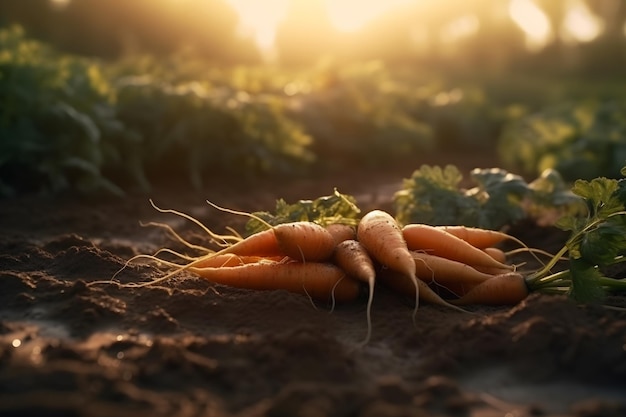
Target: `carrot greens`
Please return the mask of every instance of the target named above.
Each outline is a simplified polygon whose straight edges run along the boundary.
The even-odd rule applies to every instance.
[[[394,194],[394,202],[397,218],[401,224],[420,223],[435,225],[462,225],[496,230],[527,217],[541,217],[547,209],[568,212],[579,203],[579,198],[572,193],[555,170],[547,170],[537,179],[528,183],[520,176],[499,168],[475,169],[470,172],[471,187],[464,187],[468,183],[455,165],[449,165],[445,167],[423,165],[404,181],[403,188]]]
[[[360,209],[357,207],[355,198],[349,195],[341,194],[335,189],[332,195],[319,197],[314,200],[300,200],[296,203],[290,204],[283,199],[277,200],[274,213],[261,211],[252,214],[262,219],[271,225],[275,225],[299,221],[309,221],[317,223],[323,226],[336,223],[351,225],[356,226],[360,217]],[[246,231],[249,233],[255,233],[266,229],[267,226],[252,217],[246,224]]]
[[[592,302],[602,300],[606,294],[618,290],[626,290],[626,280],[607,277],[603,271],[609,266],[625,261],[626,247],[626,179],[612,179],[602,177],[589,180],[576,180],[571,192],[583,199],[587,209],[587,216],[563,216],[556,224],[561,230],[570,231],[571,235],[562,248],[546,266],[527,277],[527,283],[532,290],[562,293],[568,294],[574,299],[581,302]],[[555,273],[550,272],[562,256],[569,257],[569,269]],[[626,166],[622,171],[622,175],[626,175]]]

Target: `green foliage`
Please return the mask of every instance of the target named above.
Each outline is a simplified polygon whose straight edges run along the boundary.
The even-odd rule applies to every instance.
[[[38,190],[60,191],[69,188],[77,188],[83,191],[90,191],[103,188],[118,194],[120,189],[101,175],[101,169],[106,159],[106,135],[121,132],[121,127],[115,119],[111,105],[109,88],[98,66],[89,61],[59,56],[40,43],[26,40],[22,31],[18,27],[0,31],[0,159],[0,181],[3,194],[12,193],[17,185]]]
[[[354,197],[339,193],[336,189],[332,195],[320,197],[313,200],[301,200],[293,204],[288,203],[282,199],[277,200],[274,213],[264,212],[255,212],[253,214],[271,225],[276,225],[284,223],[300,221],[308,221],[315,222],[323,226],[336,223],[345,224],[356,226],[360,217],[360,210],[357,206]],[[266,225],[254,219],[250,219],[246,225],[246,232],[252,234],[266,229]]]
[[[161,60],[151,56],[137,56],[106,63],[58,53],[43,44],[28,39],[18,27],[0,31],[0,196],[18,191],[48,191],[77,190],[85,193],[106,190],[119,194],[132,186],[145,190],[168,177],[186,177],[194,188],[201,189],[210,175],[253,178],[263,174],[286,177],[332,170],[340,172],[357,168],[382,168],[408,161],[431,151],[461,149],[473,152],[490,152],[504,120],[515,120],[532,109],[564,96],[564,92],[551,87],[548,98],[536,94],[546,89],[535,87],[531,98],[519,90],[494,81],[469,83],[462,79],[444,81],[435,76],[373,62],[345,65],[327,62],[306,70],[265,67],[217,67],[183,52]],[[529,161],[523,168],[554,166],[567,177],[595,175],[597,170],[607,168],[615,172],[625,158],[623,105],[607,105],[567,107],[560,113],[554,110],[529,116],[510,128],[502,146],[511,164]],[[450,206],[437,205],[438,218],[427,222],[457,222],[495,226],[520,217],[515,208],[529,195],[520,184],[487,172],[474,172],[470,178],[477,184],[473,190],[460,190],[459,184],[448,184],[445,197],[441,188],[428,199],[454,202]],[[438,187],[437,181],[422,178],[420,188]],[[543,190],[547,199],[556,198],[556,193]],[[533,85],[546,86],[549,82],[533,80]],[[544,179],[542,187],[557,183]],[[583,96],[593,88],[585,84]],[[539,199],[539,189],[531,193]]]
[[[608,266],[624,261],[626,250],[626,213],[622,191],[622,185],[626,179],[613,179],[598,177],[590,181],[577,180],[572,189],[573,193],[582,199],[587,209],[585,215],[566,215],[557,222],[557,226],[572,233],[564,246],[544,268],[529,277],[528,281],[530,286],[535,289],[555,288],[567,291],[571,297],[580,302],[592,302],[601,300],[608,291],[626,288],[626,281],[604,277],[602,270]],[[561,273],[551,274],[551,270],[562,256],[569,257],[569,269]]]
[[[507,110],[505,106],[501,107],[495,104],[485,89],[478,85],[438,85],[438,83],[434,83],[416,93],[416,102],[410,106],[412,116],[432,129],[433,136],[439,148],[446,149],[462,148],[467,149],[488,149],[492,144],[507,116]]]
[[[603,299],[606,295],[605,289],[600,285],[601,273],[595,265],[580,259],[571,259],[569,270],[570,276],[569,289],[568,289],[570,297],[579,302],[585,303],[596,302]]]
[[[26,38],[22,30],[16,27],[0,32],[0,195],[8,195],[18,191],[60,191],[68,189],[90,192],[104,189],[121,195],[131,179],[143,190],[150,189],[151,177],[177,176],[186,172],[192,186],[202,187],[204,176],[216,173],[251,177],[260,173],[290,175],[304,171],[315,158],[309,148],[312,140],[299,124],[287,116],[286,104],[280,95],[261,94],[253,96],[226,83],[215,86],[208,80],[189,80],[190,74],[178,77],[163,69],[151,67],[155,75],[133,75],[132,64],[125,62],[118,68],[71,56],[59,54],[42,44]],[[138,68],[155,62],[138,60]]]
[[[150,172],[174,174],[178,172],[187,172],[191,184],[198,189],[202,187],[202,179],[205,174],[226,173],[251,176],[260,173],[294,173],[298,167],[312,161],[313,156],[308,149],[311,139],[300,127],[284,116],[284,103],[274,97],[253,97],[242,91],[232,91],[225,88],[213,89],[198,82],[189,82],[176,85],[147,76],[121,78],[117,84],[117,107],[120,119],[141,141],[130,153],[135,156],[135,169],[141,173],[146,166]],[[164,160],[168,161],[164,170]]]
[[[463,176],[456,166],[450,165],[445,167],[422,165],[419,169],[413,172],[411,178],[404,180],[403,189],[394,194],[394,203],[397,219],[401,224],[416,223],[422,223],[435,225],[454,224],[476,224],[475,214],[479,208],[479,201],[468,196],[465,190],[461,189],[460,186]]]
[[[394,194],[394,203],[397,219],[401,224],[420,223],[435,225],[461,225],[491,229],[497,229],[531,215],[539,215],[542,207],[569,207],[579,201],[566,188],[560,176],[554,171],[547,172],[529,185],[522,177],[497,168],[485,169],[473,169],[469,177],[474,185],[471,189],[462,187],[464,180],[461,172],[455,166],[449,165],[445,167],[423,165],[412,174],[411,178],[404,180],[403,188]]]
[[[574,216],[565,216],[556,224],[561,228],[572,232],[572,236],[567,243],[568,251],[572,259],[581,259],[593,265],[601,264],[606,265],[615,261],[617,257],[626,250],[626,221],[624,217],[625,206],[620,194],[621,189],[620,184],[625,181],[600,177],[589,181],[577,180],[572,189],[574,193],[583,199],[587,208],[587,213],[586,217]]]
[[[530,115],[510,124],[506,129],[500,140],[499,154],[506,166],[517,167],[528,173],[537,173],[549,168],[557,169],[566,180],[587,179],[603,176],[618,178],[620,169],[626,161],[626,103],[621,101],[606,101],[586,104],[564,104],[552,107]]]
[[[412,91],[392,77],[384,65],[375,61],[367,64],[337,68],[331,65],[319,67],[312,75],[309,89],[293,95],[291,99],[292,117],[300,123],[315,138],[314,149],[323,164],[336,163],[354,165],[380,166],[401,157],[434,148],[432,129],[412,114]]]

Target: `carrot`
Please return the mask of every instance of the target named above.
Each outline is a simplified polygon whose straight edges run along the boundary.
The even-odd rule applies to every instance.
[[[504,263],[506,262],[507,255],[502,249],[495,247],[486,247],[482,249],[482,250],[499,262]]]
[[[469,243],[473,246],[483,249],[487,247],[491,247],[508,239],[514,239],[513,237],[508,235],[505,233],[493,230],[462,226],[436,226],[436,228],[443,230]]]
[[[195,258],[184,256],[183,260],[188,260],[188,264],[182,264],[160,258],[155,255],[149,255],[141,254],[133,257],[126,262],[125,267],[129,264],[140,259],[148,259],[161,265],[176,269],[180,272],[190,267],[201,268],[221,268],[239,266],[247,264],[260,263],[275,263],[282,262],[288,258],[283,256],[271,257],[249,256],[241,256],[233,254],[222,254],[208,257],[206,256]],[[167,249],[162,249],[157,252],[157,255],[160,251],[177,254]],[[176,254],[182,256],[184,255]]]
[[[415,307],[413,314],[413,321],[418,310],[420,288],[416,274],[416,270],[415,263],[403,237],[402,232],[395,219],[389,214],[381,210],[374,210],[369,212],[361,219],[357,228],[357,239],[366,249],[372,258],[383,265],[408,277],[414,283]]]
[[[325,227],[331,234],[334,237],[336,245],[346,240],[352,240],[356,239],[356,232],[354,227],[346,224],[333,223],[328,225]]]
[[[323,261],[331,257],[335,247],[334,239],[330,233],[321,226],[311,222],[294,222],[281,224],[267,230],[253,234],[245,239],[214,253],[201,257],[205,259],[224,254],[234,254],[240,256],[260,256],[264,257],[283,256],[288,256],[294,259],[304,261]]]
[[[205,268],[212,267],[216,268],[223,267],[230,267],[239,266],[252,263],[267,262],[278,262],[284,257],[241,256],[230,253],[209,257],[204,257],[198,261],[193,261],[192,265],[197,268]]]
[[[497,267],[489,267],[478,265],[472,265],[473,268],[480,272],[494,276],[505,274],[513,271],[517,269],[520,265],[511,265],[513,266],[507,268]]]
[[[247,249],[244,255],[275,256],[272,254],[248,253],[246,242],[256,236],[266,234],[273,236],[274,240],[268,236],[258,237],[259,240],[267,239],[263,241],[267,246],[267,251],[272,252],[276,249],[281,253],[296,260],[307,261],[324,261],[331,257],[336,245],[332,234],[323,227],[314,222],[302,221],[281,224],[273,226],[254,214],[221,207],[207,200],[208,204],[221,211],[244,216],[254,219],[265,225],[269,229],[262,232],[257,233],[218,252],[218,254],[227,253],[243,254],[239,252],[243,248]]]
[[[492,275],[481,272],[464,263],[420,252],[411,252],[416,264],[416,271],[418,278],[427,283],[434,282],[443,286],[453,283],[460,283],[468,285],[474,285],[479,284],[493,277]]]
[[[473,246],[460,238],[453,235],[440,228],[423,224],[409,224],[402,229],[403,235],[409,249],[415,251],[423,251],[433,255],[454,260],[468,264],[507,269],[512,269],[513,267],[497,261],[483,251]]]
[[[280,249],[285,255],[297,260],[318,262],[330,259],[336,247],[335,239],[331,233],[323,227],[315,223],[306,221],[298,222],[280,224],[273,227],[273,231]]]
[[[541,265],[545,264],[537,257],[536,253],[544,254],[549,257],[553,256],[537,249],[527,247],[521,240],[513,236],[500,231],[462,226],[436,226],[436,227],[456,236],[469,243],[473,246],[487,251],[492,257],[504,264],[507,256],[511,254],[522,252],[529,252]],[[489,249],[497,244],[505,241],[508,240],[515,242],[521,246],[521,248],[505,253],[497,253],[495,249]]]
[[[394,290],[402,294],[412,297],[415,292],[414,286],[415,284],[405,275],[389,269],[383,269],[378,276],[382,282]],[[444,300],[436,293],[422,280],[417,280],[419,288],[419,295],[422,300],[429,303],[446,307],[465,312],[466,311]]]
[[[188,270],[215,283],[240,288],[256,290],[277,290],[281,289],[300,294],[305,294],[314,299],[323,301],[334,300],[338,302],[354,301],[358,296],[360,287],[358,282],[347,277],[342,269],[332,264],[311,262],[304,263],[293,261],[284,263],[252,263],[239,266],[215,268],[211,267],[205,268],[189,267]]]
[[[482,304],[489,305],[514,305],[525,299],[529,294],[529,289],[523,275],[516,272],[509,272],[509,273],[498,275],[478,285],[456,300],[449,301],[456,305]]]
[[[370,340],[372,328],[371,319],[371,308],[373,300],[374,289],[376,273],[373,262],[364,246],[359,241],[349,239],[338,244],[335,250],[333,258],[335,263],[341,268],[350,276],[368,284],[369,288],[369,295],[367,305],[367,317],[368,329],[366,338],[364,344]]]
[[[481,284],[470,284],[462,282],[456,282],[452,281],[448,283],[444,284],[435,281],[433,282],[427,283],[430,288],[443,299],[449,301],[452,299],[457,299],[461,297],[470,291],[475,287]]]
[[[246,238],[219,251],[206,255],[201,258],[208,258],[223,254],[232,254],[240,256],[276,256],[285,255],[279,246],[276,236],[273,229],[269,229],[251,235]]]

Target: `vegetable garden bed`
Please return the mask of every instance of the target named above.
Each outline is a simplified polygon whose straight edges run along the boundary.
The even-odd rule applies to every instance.
[[[422,304],[412,324],[412,304],[384,287],[378,288],[372,306],[372,338],[366,346],[360,346],[366,330],[365,300],[337,305],[332,312],[326,304],[312,305],[307,297],[282,291],[259,292],[215,285],[186,273],[162,284],[140,288],[86,285],[92,281],[109,279],[133,255],[152,252],[173,242],[161,229],[140,226],[139,222],[167,222],[189,241],[200,245],[205,237],[196,226],[152,209],[144,193],[123,198],[48,197],[22,196],[1,202],[0,218],[0,414],[4,415],[153,416],[374,416],[378,415],[479,416],[623,416],[626,412],[623,396],[626,371],[626,312],[594,303],[581,305],[562,295],[533,295],[513,307],[468,306],[469,314],[437,306]],[[364,174],[306,182],[229,184],[217,180],[202,194],[177,185],[163,186],[150,195],[159,205],[189,213],[215,231],[230,226],[241,231],[247,219],[215,212],[204,199],[244,211],[272,210],[278,197],[290,202],[327,194],[333,187],[356,197],[362,210],[380,208],[392,211],[392,191],[400,189],[412,170],[365,178]],[[507,231],[531,246],[556,253],[570,236],[566,231],[519,219]],[[135,280],[159,278],[163,271],[151,265],[128,265],[126,272]],[[611,296],[608,300],[613,307],[626,308],[625,296]],[[461,167],[462,173],[485,162],[467,159]]]

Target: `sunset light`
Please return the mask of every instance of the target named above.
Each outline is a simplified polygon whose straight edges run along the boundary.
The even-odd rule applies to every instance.
[[[332,24],[339,30],[346,32],[356,31],[372,20],[390,10],[406,4],[415,3],[415,0],[388,0],[383,2],[374,0],[365,1],[359,0],[326,0],[326,5]]]
[[[597,17],[593,16],[589,9],[582,0],[577,0],[572,3],[565,18],[563,28],[565,32],[561,35],[567,40],[573,40],[579,42],[589,42],[596,38],[602,31],[602,23]]]
[[[262,58],[268,62],[276,60],[285,44],[291,42],[293,49],[312,56],[349,52],[353,56],[392,49],[401,44],[403,36],[416,52],[432,51],[443,45],[447,53],[456,53],[459,45],[476,40],[492,27],[507,25],[525,37],[526,49],[531,52],[538,51],[557,40],[572,45],[592,42],[609,29],[606,16],[611,14],[610,10],[592,9],[585,0],[553,0],[561,2],[556,8],[538,0],[487,0],[468,2],[457,0],[387,0],[220,0],[227,4],[228,13],[234,12],[235,21],[232,14],[224,22],[231,21],[238,39],[249,44],[251,40]],[[182,16],[198,7],[198,27],[207,26],[206,38],[219,39],[211,31],[216,25],[207,25],[201,0],[159,0],[162,10],[170,10],[160,16],[159,8],[151,6],[152,13],[145,14],[140,19],[161,19],[171,13]],[[55,11],[63,11],[73,4],[74,0],[48,0]],[[180,29],[189,24],[189,17],[185,17]],[[606,0],[615,6],[622,0]],[[111,10],[121,7],[112,2]],[[213,19],[220,20],[221,16],[213,15]],[[626,36],[626,23],[622,30]],[[200,30],[198,38],[205,36]],[[126,34],[123,39],[133,39]]]
[[[266,50],[271,49],[275,38],[276,27],[286,14],[289,0],[267,0],[263,1],[247,0],[227,0],[239,15],[240,21],[240,31],[243,35],[253,37],[261,50]]]
[[[291,0],[269,0],[262,2],[254,0],[227,0],[236,11],[240,19],[240,33],[252,37],[263,51],[272,50],[277,28],[286,16]],[[384,2],[373,0],[318,0],[326,9],[330,22],[340,32],[355,32],[382,15],[400,7],[422,2],[426,5],[429,0],[389,0]],[[539,50],[549,43],[555,34],[546,13],[532,0],[509,0],[508,5],[509,18],[525,33],[527,47],[531,50]],[[598,36],[602,29],[600,22],[580,0],[572,0],[563,23],[563,30],[560,34],[564,39],[579,42],[586,42]],[[474,14],[467,14],[455,17],[440,29],[441,40],[446,43],[452,43],[476,33],[481,23]]]
[[[475,15],[466,15],[454,20],[443,27],[440,32],[441,40],[446,43],[455,43],[462,39],[475,34],[478,30],[480,26],[480,23],[478,19]]]
[[[240,30],[242,34],[252,36],[262,50],[271,49],[275,38],[277,26],[286,15],[290,0],[267,0],[262,2],[255,0],[227,0],[239,15],[241,26]],[[323,0],[324,4],[331,22],[336,29],[345,32],[356,31],[372,20],[388,11],[403,5],[414,3],[417,0],[388,0],[384,2],[373,0]]]
[[[548,43],[552,34],[551,25],[545,13],[531,0],[511,0],[509,8],[509,13],[514,22],[526,33],[526,44],[529,49],[534,50],[540,49]]]
[[[67,6],[70,2],[72,0],[50,0],[53,7],[58,8],[63,8]]]

